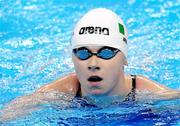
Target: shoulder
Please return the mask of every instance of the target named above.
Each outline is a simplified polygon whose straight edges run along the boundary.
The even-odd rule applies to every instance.
[[[164,86],[164,85],[158,83],[144,76],[140,75],[136,75],[136,84],[137,90],[146,90],[152,92],[156,92],[165,90],[169,90],[169,88]]]
[[[76,94],[78,90],[79,86],[79,82],[77,77],[75,73],[70,73],[72,74],[69,74],[61,78],[60,78],[53,82],[45,85],[45,86],[40,87],[37,91],[38,92],[46,92],[52,90],[57,90],[61,92],[73,94]]]
[[[149,79],[148,78],[141,75],[138,75],[137,78],[137,90],[141,90],[139,91],[145,90],[158,95],[158,97],[156,98],[163,99],[173,99],[180,98],[180,90],[172,89],[158,83]]]

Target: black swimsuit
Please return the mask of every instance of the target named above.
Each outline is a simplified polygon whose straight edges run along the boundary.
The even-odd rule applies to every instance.
[[[131,75],[132,81],[132,87],[131,91],[126,97],[124,101],[134,101],[137,99],[135,97],[136,93],[135,88],[136,90],[136,75]],[[76,97],[81,97],[81,88],[79,88],[77,93]]]

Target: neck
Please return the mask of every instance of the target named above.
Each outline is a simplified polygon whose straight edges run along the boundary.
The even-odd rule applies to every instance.
[[[130,91],[130,89],[128,83],[126,83],[126,79],[124,73],[122,73],[119,77],[119,79],[117,83],[113,88],[112,91],[108,94],[112,96],[117,95],[123,98],[127,96],[127,95]]]

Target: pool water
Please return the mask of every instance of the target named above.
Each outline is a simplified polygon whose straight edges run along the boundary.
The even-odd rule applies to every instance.
[[[118,1],[108,0],[105,2],[102,0],[97,1],[93,0],[67,0],[69,1],[61,0],[28,0],[0,0],[0,110],[7,103],[17,97],[33,93],[36,90],[43,85],[51,82],[65,75],[74,71],[74,68],[71,59],[70,40],[73,28],[75,24],[83,14],[94,8],[101,7],[109,8],[118,14],[124,21],[128,29],[129,36],[128,43],[129,47],[128,58],[128,65],[125,69],[127,74],[141,74],[164,85],[174,89],[180,89],[180,33],[180,0],[169,1],[165,0],[148,0],[144,1],[138,0],[124,0]],[[86,125],[90,126],[99,125],[157,125],[180,125],[180,103],[179,99],[158,102],[146,101],[142,103],[118,103],[105,106],[97,106],[90,103],[83,99],[75,99],[70,107],[64,107],[59,101],[59,104],[45,104],[41,110],[35,111],[28,115],[2,124],[0,125],[51,125],[49,126],[58,125],[66,126],[71,125]]]

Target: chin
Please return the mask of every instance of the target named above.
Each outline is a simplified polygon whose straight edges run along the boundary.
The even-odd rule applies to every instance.
[[[101,90],[92,90],[88,92],[90,93],[88,94],[93,95],[103,95],[105,93]]]

